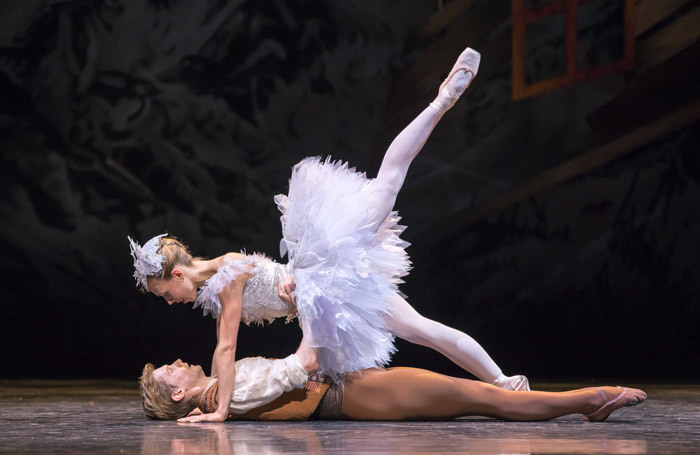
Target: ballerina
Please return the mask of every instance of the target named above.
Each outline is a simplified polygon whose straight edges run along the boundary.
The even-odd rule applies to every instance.
[[[437,98],[398,135],[387,150],[376,178],[370,179],[344,163],[310,156],[294,166],[287,195],[277,195],[275,201],[280,210],[283,235],[280,245],[281,257],[288,255],[288,264],[279,264],[262,254],[229,253],[211,260],[194,258],[181,242],[164,234],[154,237],[141,247],[130,239],[137,283],[141,288],[165,299],[167,303],[190,302],[217,319],[217,344],[212,364],[212,374],[224,371],[219,377],[219,397],[223,409],[227,409],[234,383],[233,365],[239,321],[263,323],[277,318],[298,316],[303,333],[301,352],[316,359],[321,370],[336,379],[345,373],[386,365],[394,351],[394,336],[435,349],[483,381],[508,390],[529,390],[528,379],[520,375],[507,377],[475,339],[464,333],[422,316],[406,301],[397,286],[412,267],[405,249],[409,244],[399,237],[405,227],[398,224],[400,218],[393,208],[411,162],[420,151],[439,120],[456,102],[477,74],[481,55],[468,47],[460,56],[439,90]],[[281,284],[295,282],[295,302],[285,300]],[[208,415],[207,420],[217,420],[216,416]]]

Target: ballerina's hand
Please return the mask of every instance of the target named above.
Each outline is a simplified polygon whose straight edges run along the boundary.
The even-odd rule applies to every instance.
[[[296,311],[296,294],[294,293],[296,286],[293,277],[289,276],[284,281],[284,285],[280,284],[277,285],[278,289],[278,293],[281,298],[288,303],[294,307],[293,312],[295,315]]]
[[[176,421],[179,423],[186,423],[209,422],[221,422],[225,421],[227,417],[227,413],[219,413],[218,411],[214,413],[204,414],[200,412],[199,414],[194,414],[190,413],[187,417],[181,418]]]

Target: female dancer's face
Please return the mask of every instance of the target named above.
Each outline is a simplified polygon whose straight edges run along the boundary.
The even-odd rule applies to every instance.
[[[169,305],[176,303],[184,303],[193,302],[196,298],[196,289],[192,281],[183,274],[179,269],[174,269],[171,279],[167,280],[156,278],[149,278],[148,283],[148,289],[155,295],[164,298]]]

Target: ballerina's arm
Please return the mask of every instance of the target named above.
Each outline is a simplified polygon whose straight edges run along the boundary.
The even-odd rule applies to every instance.
[[[218,369],[216,351],[215,349],[213,356],[210,376],[214,376],[218,375]],[[217,346],[218,344],[220,331],[220,327],[222,318],[218,318],[216,321],[216,332]]]
[[[248,278],[248,274],[244,273],[237,276],[219,295],[222,306],[222,311],[217,324],[218,340],[214,355],[213,366],[218,375],[218,410],[214,413],[189,416],[177,421],[187,423],[209,421],[224,421],[227,417],[235,382],[235,357],[237,336],[241,318],[243,289]]]

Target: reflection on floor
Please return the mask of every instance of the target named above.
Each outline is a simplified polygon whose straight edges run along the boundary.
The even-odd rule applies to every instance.
[[[593,454],[700,453],[700,385],[631,386],[645,388],[650,398],[641,406],[619,410],[604,423],[587,423],[579,416],[569,416],[546,422],[525,423],[505,422],[482,418],[467,418],[446,422],[297,422],[230,422],[223,424],[181,425],[171,422],[150,421],[143,416],[134,382],[64,381],[0,381],[0,453],[14,453],[167,454],[171,453],[264,454],[356,454],[363,453],[382,454],[463,453],[508,454],[557,453]],[[578,384],[550,384],[543,390],[559,390],[582,386]]]

